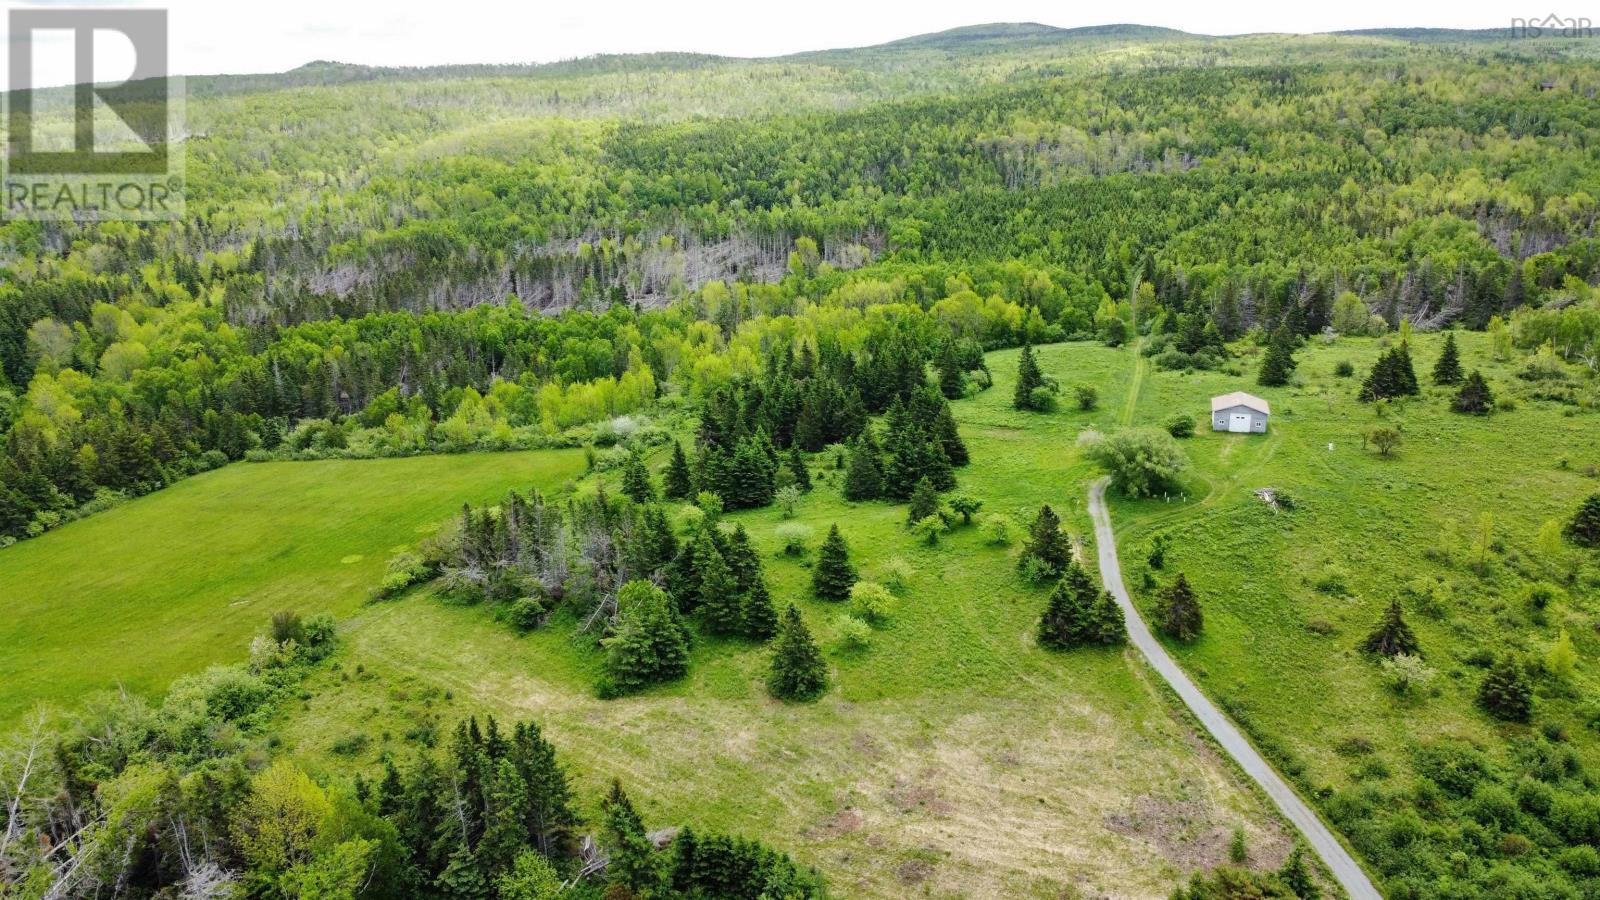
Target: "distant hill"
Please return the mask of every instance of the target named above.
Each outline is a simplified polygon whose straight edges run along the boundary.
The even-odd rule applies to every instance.
[[[1073,28],[1064,28],[1029,22],[1025,23],[995,23],[961,27],[897,40],[866,49],[907,48],[957,48],[980,44],[1004,44],[1008,45],[1050,43],[1086,39],[1161,40],[1192,37],[1189,33],[1174,29],[1133,24],[1114,24]]]

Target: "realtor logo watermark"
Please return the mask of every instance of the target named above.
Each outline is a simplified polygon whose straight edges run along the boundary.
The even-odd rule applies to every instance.
[[[9,86],[3,107],[8,140],[0,167],[0,215],[9,218],[88,221],[114,219],[147,221],[179,219],[183,211],[183,84],[168,73],[168,22],[166,9],[87,9],[29,8],[8,11]],[[135,53],[132,70],[122,82],[98,82],[96,70],[96,40],[114,40],[119,33]],[[35,88],[34,77],[40,54],[71,52],[72,86]]]
[[[1511,23],[1512,36],[1516,38],[1531,38],[1542,37],[1589,38],[1595,35],[1592,21],[1585,17],[1563,17],[1552,13],[1543,17],[1521,18],[1512,18]]]

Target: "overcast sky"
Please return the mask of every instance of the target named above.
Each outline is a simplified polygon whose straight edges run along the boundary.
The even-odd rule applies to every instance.
[[[735,0],[619,0],[592,2],[429,0],[276,0],[266,3],[231,0],[176,0],[126,3],[107,0],[14,0],[6,6],[140,6],[169,8],[173,72],[185,74],[280,72],[317,58],[376,65],[542,62],[594,54],[673,50],[744,56],[770,56],[808,50],[865,45],[957,26],[1000,21],[1033,21],[1064,27],[1127,22],[1171,27],[1198,33],[1313,32],[1359,28],[1413,26],[1480,28],[1509,26],[1512,16],[1582,16],[1588,11],[1559,0],[1548,10],[1546,0],[1397,3],[1369,0],[1311,3],[1209,3],[1192,0],[1119,0],[1115,3],[1047,2],[1040,0],[805,0],[780,4]],[[64,34],[37,47],[34,70],[39,85],[71,82],[70,42]],[[131,70],[131,51],[114,35],[96,41],[97,81],[116,81]]]

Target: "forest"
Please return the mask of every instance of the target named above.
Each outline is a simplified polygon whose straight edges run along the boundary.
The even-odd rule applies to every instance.
[[[1593,39],[1514,40],[1496,31],[1211,38],[1163,29],[983,26],[871,47],[751,60],[680,54],[603,57],[545,65],[380,69],[319,61],[285,74],[192,79],[186,217],[169,223],[5,221],[0,227],[0,586],[24,591],[26,567],[95,520],[141,514],[180,490],[295,467],[568,452],[571,478],[484,479],[383,542],[345,548],[369,583],[338,603],[361,627],[318,608],[333,599],[252,589],[280,605],[241,663],[234,645],[156,689],[69,698],[18,723],[0,758],[0,897],[805,897],[909,893],[956,851],[901,843],[892,881],[857,873],[872,844],[835,852],[849,829],[764,824],[712,800],[685,807],[637,762],[596,761],[598,710],[716,702],[808,717],[901,692],[919,702],[954,688],[933,655],[983,681],[1000,656],[1027,655],[1025,686],[1081,675],[1082,708],[1129,708],[1188,730],[1165,697],[1128,681],[1124,617],[1096,574],[1081,501],[1090,478],[1110,478],[1133,594],[1172,651],[1349,844],[1387,897],[1575,899],[1600,896],[1600,712],[1588,698],[1600,611],[1600,445],[1600,68]],[[1203,854],[1082,876],[1113,895],[1309,899],[1338,891],[1321,864],[1227,772],[1212,772],[1217,837]],[[525,705],[474,695],[459,681],[389,689],[370,726],[311,709],[403,659],[385,642],[406,618],[453,623],[416,643],[450,645],[459,627],[546,683]],[[1195,403],[1199,392],[1263,391],[1288,434],[1217,450]],[[1058,861],[999,885],[968,859],[950,891],[981,896],[1086,896]],[[1318,670],[1353,718],[1328,720],[1262,667],[1286,659]],[[1428,481],[1474,455],[1485,463],[1469,485]],[[218,608],[255,602],[253,592],[205,582]],[[1223,599],[1224,559],[1255,579]],[[738,719],[793,755],[795,734]],[[290,741],[306,731],[340,736],[315,754]],[[1228,536],[1203,530],[1200,512],[1234,524]],[[896,653],[916,676],[879,670]],[[1410,713],[1439,731],[1406,735]]]

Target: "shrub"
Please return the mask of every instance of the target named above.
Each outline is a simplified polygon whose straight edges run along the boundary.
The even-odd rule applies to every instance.
[[[1347,360],[1342,360],[1335,365],[1333,373],[1336,377],[1343,378],[1353,377],[1355,369],[1352,363]]]
[[[1093,411],[1098,405],[1098,389],[1091,384],[1079,384],[1073,387],[1075,401],[1080,411]]]
[[[1177,487],[1178,478],[1188,466],[1188,461],[1183,451],[1169,434],[1151,429],[1132,429],[1118,432],[1108,437],[1092,431],[1086,431],[1079,437],[1079,444],[1088,456],[1108,471],[1115,486],[1126,495],[1133,498],[1154,496]]]
[[[1312,583],[1312,587],[1320,593],[1339,596],[1349,593],[1348,575],[1342,568],[1332,565],[1327,565]]]
[[[779,507],[784,518],[793,518],[797,507],[804,497],[804,491],[796,484],[790,484],[778,489],[774,497],[775,502]]]
[[[929,546],[936,546],[940,536],[947,531],[948,527],[943,518],[937,515],[930,515],[919,520],[912,525],[912,532]]]
[[[886,561],[883,566],[881,579],[882,583],[896,593],[903,592],[909,588],[910,580],[914,573],[913,567],[904,558],[896,556]]]
[[[1015,521],[1008,516],[1000,513],[994,513],[985,517],[982,523],[983,535],[988,543],[1000,546],[1008,546],[1015,542],[1019,532],[1019,527]]]
[[[505,621],[519,631],[526,632],[538,628],[544,621],[545,610],[543,604],[538,600],[532,597],[523,597],[512,602],[507,608],[505,614]]]
[[[1028,408],[1037,412],[1054,412],[1058,406],[1056,392],[1048,387],[1042,386],[1033,389],[1029,395]]]
[[[837,635],[837,645],[841,650],[857,652],[869,649],[872,641],[872,628],[863,620],[847,613],[841,613],[835,620],[835,628]]]
[[[850,613],[871,625],[878,626],[886,624],[896,605],[896,600],[887,588],[879,584],[862,581],[852,586],[850,590]]]
[[[1437,676],[1437,671],[1427,666],[1419,656],[1403,653],[1390,658],[1383,659],[1380,664],[1381,677],[1385,685],[1397,695],[1404,696],[1424,693]]]
[[[798,556],[804,553],[814,533],[810,526],[802,523],[788,522],[779,525],[775,530],[775,535],[779,541],[785,553],[792,556]]]
[[[1196,429],[1196,419],[1192,415],[1184,414],[1178,414],[1168,420],[1166,427],[1167,431],[1173,438],[1184,439],[1192,437]]]

